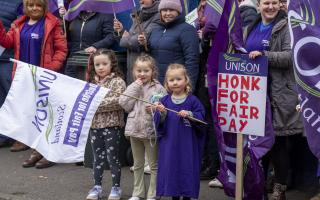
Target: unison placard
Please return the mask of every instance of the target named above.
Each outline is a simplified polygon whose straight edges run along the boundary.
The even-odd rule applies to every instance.
[[[238,133],[250,135],[264,136],[265,128],[266,95],[267,93],[267,77],[268,71],[267,58],[263,56],[258,57],[255,59],[249,59],[248,55],[236,54],[225,54],[221,53],[219,59],[218,87],[217,94],[217,105],[216,107],[220,126],[222,131]]]

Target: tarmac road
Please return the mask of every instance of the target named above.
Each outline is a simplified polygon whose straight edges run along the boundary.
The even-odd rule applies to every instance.
[[[58,164],[50,168],[41,170],[33,168],[26,169],[21,167],[22,162],[27,159],[31,152],[30,151],[15,153],[11,153],[8,148],[0,148],[0,200],[84,200],[93,183],[92,178],[92,173],[91,169],[77,166],[73,164]],[[207,185],[209,181],[201,181],[201,188],[199,200],[227,200],[234,199],[225,196],[223,190],[209,188]],[[122,171],[122,177],[121,181],[123,193],[123,199],[128,199],[130,196],[132,191],[133,175],[129,171],[129,167],[124,167]],[[314,195],[314,190],[308,189],[308,191],[302,191],[294,190],[288,191],[287,198],[289,200],[309,200],[312,195]],[[104,196],[103,200],[107,199],[110,187],[111,177],[109,171],[105,171],[105,175],[103,184],[104,192]],[[168,199],[162,198],[164,200]]]

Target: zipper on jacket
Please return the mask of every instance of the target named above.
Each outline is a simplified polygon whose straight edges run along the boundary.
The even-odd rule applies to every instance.
[[[82,34],[84,26],[86,22],[86,21],[85,19],[82,23],[80,31],[80,51],[82,48]]]
[[[158,39],[157,48],[158,49],[159,49],[160,43],[161,39],[162,40],[164,33],[165,35],[166,29],[164,29],[162,35],[161,33],[161,37]]]

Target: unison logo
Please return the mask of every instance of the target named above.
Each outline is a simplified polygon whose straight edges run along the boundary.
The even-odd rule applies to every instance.
[[[233,57],[225,54],[223,55],[226,61],[225,64],[225,69],[228,71],[236,71],[251,75],[256,74],[260,72],[260,65],[258,64],[247,62],[246,61],[239,58]]]
[[[32,73],[35,88],[36,100],[37,98],[36,104],[37,110],[36,108],[36,113],[32,122],[32,123],[36,128],[39,133],[41,133],[45,130],[45,134],[47,142],[48,142],[50,133],[52,129],[53,125],[53,110],[51,105],[49,101],[49,97],[50,87],[53,82],[53,81],[57,79],[57,76],[49,71],[43,70],[43,74],[41,74],[38,79],[37,76],[37,69],[38,67],[33,65],[29,65],[30,68]],[[45,128],[44,127],[47,123],[47,127]]]
[[[300,14],[294,10],[290,10],[288,14],[289,22],[289,28],[291,39],[291,45],[293,52],[295,68],[296,68],[296,79],[298,84],[306,91],[310,94],[315,96],[320,97],[320,83],[319,78],[317,78],[320,74],[320,63],[318,57],[318,53],[317,49],[320,49],[320,37],[314,33],[319,32],[319,25],[316,25],[316,19],[315,14],[312,9],[310,2],[303,2],[305,3],[300,3],[299,8]],[[309,77],[304,81],[303,77]]]

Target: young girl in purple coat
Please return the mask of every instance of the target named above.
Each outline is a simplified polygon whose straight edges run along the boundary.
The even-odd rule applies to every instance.
[[[189,77],[184,66],[179,64],[170,64],[165,77],[165,87],[169,94],[163,97],[156,107],[155,121],[157,126],[157,133],[159,138],[158,149],[158,165],[157,188],[157,196],[163,196],[172,197],[172,200],[179,200],[182,196],[184,200],[189,200],[191,197],[197,199],[199,195],[200,179],[200,167],[204,136],[203,127],[187,117],[193,117],[203,121],[205,113],[203,106],[197,98],[191,94],[191,86]],[[178,111],[178,114],[171,112],[167,112],[164,108],[169,108]]]

